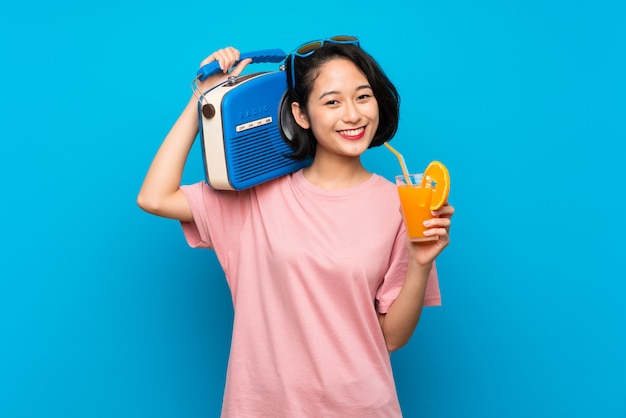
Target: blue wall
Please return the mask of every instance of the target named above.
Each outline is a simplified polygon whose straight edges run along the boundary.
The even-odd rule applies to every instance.
[[[216,48],[231,44],[245,51],[277,47],[288,51],[306,40],[342,33],[361,35],[363,46],[378,58],[398,87],[403,99],[401,127],[394,143],[415,171],[437,158],[449,167],[453,181],[451,200],[456,209],[451,245],[439,260],[444,307],[427,309],[411,343],[393,356],[400,398],[407,417],[626,417],[626,319],[624,257],[623,144],[626,140],[626,4],[622,1],[459,1],[386,3],[324,1],[280,8],[257,2],[224,3],[144,1],[85,4],[37,1],[2,7],[0,14],[1,106],[0,179],[2,196],[0,231],[4,244],[0,257],[0,417],[214,417],[219,411],[232,316],[228,291],[213,252],[188,249],[176,223],[144,214],[135,206],[135,196],[153,154],[190,95],[189,84],[201,59]],[[399,170],[396,159],[380,148],[366,154],[367,166],[390,179]],[[195,146],[184,176],[187,183],[202,180],[201,156]]]

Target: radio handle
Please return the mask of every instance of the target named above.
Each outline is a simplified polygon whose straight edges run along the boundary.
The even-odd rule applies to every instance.
[[[268,49],[266,50],[254,51],[240,54],[240,59],[234,63],[236,64],[245,59],[252,58],[252,63],[277,63],[281,62],[285,59],[286,55],[282,49]],[[202,81],[211,75],[220,71],[219,62],[214,61],[201,67],[197,72],[196,80]]]

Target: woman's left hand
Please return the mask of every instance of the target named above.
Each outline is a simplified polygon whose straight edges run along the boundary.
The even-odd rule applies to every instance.
[[[409,250],[411,255],[419,264],[424,265],[431,264],[436,258],[450,242],[449,232],[451,223],[451,218],[454,213],[454,208],[446,202],[446,204],[436,211],[432,211],[433,218],[425,221],[426,230],[424,236],[437,237],[437,240],[418,242],[408,242]]]

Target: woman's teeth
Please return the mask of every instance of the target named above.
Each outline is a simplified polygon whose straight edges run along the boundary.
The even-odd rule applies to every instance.
[[[364,128],[363,127],[356,129],[346,130],[340,131],[341,134],[345,136],[356,136],[363,132]]]

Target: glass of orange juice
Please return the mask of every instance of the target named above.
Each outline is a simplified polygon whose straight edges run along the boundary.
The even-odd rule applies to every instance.
[[[437,240],[438,236],[424,236],[425,229],[423,222],[433,217],[431,213],[431,202],[434,189],[428,184],[422,185],[422,180],[423,174],[414,174],[400,175],[396,176],[396,182],[403,216],[407,229],[409,241],[416,242]],[[407,176],[410,183],[407,183]]]

